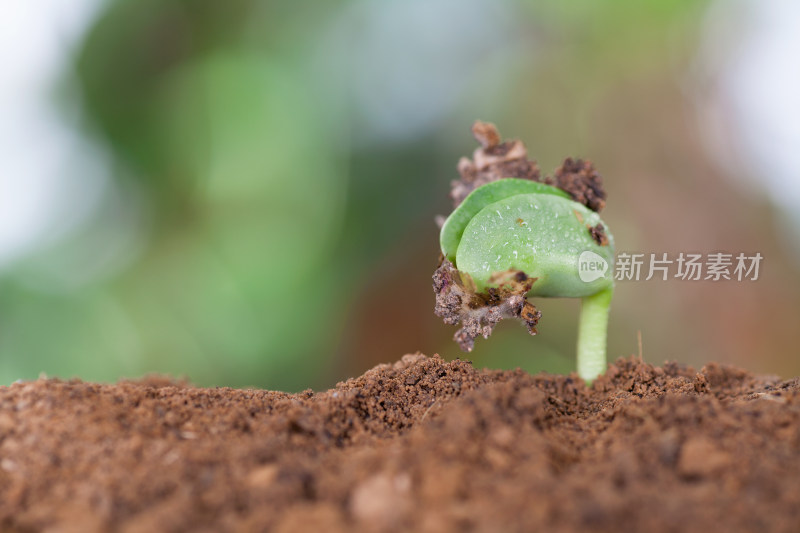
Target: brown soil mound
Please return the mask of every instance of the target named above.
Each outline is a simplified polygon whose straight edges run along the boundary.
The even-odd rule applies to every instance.
[[[800,382],[754,376],[744,371],[709,364],[699,373],[672,363],[658,368],[632,360],[620,360],[589,389],[573,377],[476,370],[468,363],[410,354],[394,365],[382,365],[325,393],[289,394],[256,390],[200,389],[159,380],[111,385],[45,380],[0,387],[0,531],[285,531],[635,531],[800,531]]]

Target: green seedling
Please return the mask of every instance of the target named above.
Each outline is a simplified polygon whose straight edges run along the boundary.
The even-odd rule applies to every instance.
[[[455,335],[464,350],[471,350],[476,335],[487,337],[501,318],[514,317],[523,319],[533,335],[541,313],[525,298],[530,296],[582,298],[577,346],[577,372],[587,383],[603,372],[606,366],[606,335],[609,309],[613,291],[614,240],[606,225],[597,213],[560,188],[528,179],[503,178],[480,185],[469,193],[446,220],[441,228],[440,243],[444,260],[434,277],[434,287],[437,292],[437,313],[448,323],[462,322],[463,328]]]

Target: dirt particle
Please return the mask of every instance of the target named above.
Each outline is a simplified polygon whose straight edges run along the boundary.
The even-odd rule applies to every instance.
[[[352,494],[350,508],[351,512],[356,520],[363,523],[370,529],[385,530],[399,525],[412,508],[412,502],[410,497],[411,479],[407,474],[390,475],[383,473],[369,478],[357,485]]]
[[[682,476],[689,478],[698,478],[713,475],[725,469],[730,464],[730,458],[729,454],[721,450],[717,444],[705,437],[690,437],[682,446],[678,463],[678,470]]]
[[[270,486],[276,480],[278,473],[278,467],[273,464],[269,464],[256,468],[247,475],[247,482],[250,487],[263,488]]]
[[[604,189],[602,178],[589,160],[566,158],[560,167],[555,170],[554,176],[545,178],[545,183],[555,186],[569,193],[573,200],[599,213],[605,205],[607,195]]]
[[[491,150],[497,147],[501,143],[501,138],[497,129],[494,124],[477,120],[472,127],[472,133],[475,138],[484,149]]]
[[[701,373],[696,373],[694,381],[694,387],[696,392],[700,393],[704,392],[708,392],[709,388],[709,384],[707,379],[705,375]]]
[[[525,301],[519,316],[522,319],[531,335],[536,335],[537,333],[536,327],[542,315],[541,311],[528,301]]]
[[[598,245],[602,246],[606,246],[610,243],[604,227],[600,222],[596,226],[587,226],[587,227],[592,238]]]
[[[512,177],[540,181],[540,172],[537,163],[527,158],[527,150],[522,142],[518,140],[508,140],[500,143],[501,138],[496,126],[490,123],[476,121],[472,129],[473,135],[482,146],[473,152],[472,158],[462,157],[459,161],[457,167],[461,179],[453,181],[450,195],[456,208],[471,191],[484,184],[504,178]]]
[[[488,339],[498,322],[505,318],[521,318],[531,334],[536,335],[536,326],[541,316],[541,312],[524,298],[537,279],[526,276],[525,272],[514,270],[494,273],[488,281],[492,286],[484,292],[477,292],[471,279],[468,275],[457,270],[448,260],[444,259],[433,275],[433,287],[436,299],[434,311],[447,324],[455,325],[460,323],[462,327],[454,333],[454,339],[464,351],[469,352],[474,348],[475,339],[480,336]]]

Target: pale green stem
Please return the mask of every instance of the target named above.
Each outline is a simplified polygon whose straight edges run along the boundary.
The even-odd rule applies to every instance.
[[[585,297],[582,300],[579,324],[577,351],[577,367],[578,375],[585,380],[588,384],[606,370],[607,363],[606,358],[607,330],[609,310],[613,292],[612,286],[593,295]]]

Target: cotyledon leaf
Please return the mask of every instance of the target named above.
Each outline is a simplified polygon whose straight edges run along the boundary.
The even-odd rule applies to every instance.
[[[455,265],[458,270],[470,274],[479,291],[491,285],[490,279],[494,273],[510,270],[521,270],[530,277],[537,278],[529,294],[533,296],[574,297],[590,296],[613,285],[614,239],[597,213],[574,201],[551,194],[516,194],[485,206],[467,223],[457,248]],[[608,244],[603,246],[593,239],[588,228],[601,224],[608,238]],[[583,263],[586,258],[594,262],[592,266],[601,275],[581,278],[579,262]]]
[[[448,260],[455,263],[457,250],[464,231],[471,220],[485,207],[495,202],[520,194],[530,194],[534,193],[559,197],[569,199],[570,197],[567,193],[555,187],[542,183],[524,179],[514,178],[505,178],[483,185],[471,192],[446,220],[441,230],[440,237],[441,250]]]

